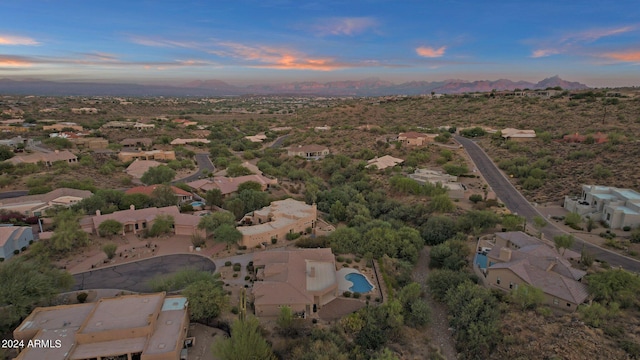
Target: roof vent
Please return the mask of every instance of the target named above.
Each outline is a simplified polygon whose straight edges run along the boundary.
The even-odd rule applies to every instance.
[[[99,322],[96,322],[95,326],[98,327],[102,326],[103,322],[101,321],[97,321]]]
[[[166,323],[166,325],[172,325],[173,323],[173,321],[171,320],[167,320]]]
[[[166,344],[164,343],[160,343],[158,346],[159,349],[164,349],[166,346]]]

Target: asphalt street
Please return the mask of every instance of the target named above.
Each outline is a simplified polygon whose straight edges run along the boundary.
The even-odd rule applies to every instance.
[[[18,190],[16,191],[12,191],[4,192],[0,193],[0,199],[4,199],[18,197],[29,195],[27,190]]]
[[[173,183],[184,182],[189,182],[197,180],[202,176],[203,170],[207,170],[210,174],[215,172],[215,166],[211,161],[208,154],[204,153],[196,153],[195,158],[196,162],[199,169],[197,172],[190,176],[180,179],[173,181]]]
[[[485,152],[472,140],[456,135],[454,139],[461,144],[475,164],[478,170],[498,197],[506,206],[510,211],[526,218],[528,222],[532,223],[534,216],[542,216],[511,183],[502,173]],[[601,261],[605,261],[613,266],[620,267],[633,272],[640,273],[640,262],[631,258],[616,253],[584,241],[576,237],[576,234],[572,234],[576,239],[572,249],[580,254],[583,250],[592,255],[597,259]],[[552,222],[548,222],[548,224],[542,231],[547,239],[551,239],[558,235],[567,233],[556,227]]]
[[[204,256],[185,254],[176,254],[156,257],[101,269],[92,270],[74,275],[75,283],[72,291],[92,289],[119,289],[137,292],[152,292],[153,290],[149,285],[149,281],[158,276],[170,274],[185,269],[193,269],[214,272],[216,269],[214,262]]]

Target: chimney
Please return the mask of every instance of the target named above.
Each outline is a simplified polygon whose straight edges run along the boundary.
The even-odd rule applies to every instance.
[[[506,262],[510,261],[512,253],[511,249],[505,248],[504,247],[500,249],[499,259],[504,262]]]
[[[101,216],[101,212],[98,208],[98,210],[96,210],[96,216]]]
[[[130,210],[135,210],[135,205],[133,204],[130,205]]]
[[[553,260],[555,261],[551,261],[546,269],[546,272],[548,272],[552,270],[554,266],[558,263],[558,259],[557,257]]]

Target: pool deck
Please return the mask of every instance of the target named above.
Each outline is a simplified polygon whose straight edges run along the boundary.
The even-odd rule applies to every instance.
[[[362,275],[373,288],[368,292],[364,294],[370,293],[376,289],[375,287],[367,277],[367,276],[363,274],[359,271],[355,269],[349,268],[343,268],[337,271],[338,288],[340,292],[351,291],[350,289],[354,284],[350,281],[345,278],[345,276],[352,273],[356,273]]]

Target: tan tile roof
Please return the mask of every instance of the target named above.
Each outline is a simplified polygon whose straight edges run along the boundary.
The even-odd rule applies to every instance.
[[[384,169],[388,167],[392,167],[399,164],[403,163],[404,161],[403,159],[395,158],[391,156],[387,155],[384,156],[379,158],[375,158],[368,161],[368,163],[367,167],[370,167],[375,165],[379,170]]]
[[[224,195],[233,193],[237,191],[240,184],[251,181],[256,182],[262,185],[269,185],[277,183],[277,180],[270,179],[262,175],[251,174],[251,175],[242,176],[234,178],[226,177],[214,177],[213,182],[215,185]]]
[[[403,133],[400,133],[399,136],[400,137],[415,139],[420,138],[427,138],[428,136],[427,134],[415,132],[407,132]]]
[[[124,194],[133,194],[137,193],[144,194],[148,196],[152,196],[153,192],[161,185],[157,184],[156,185],[144,186],[139,186],[126,190]],[[177,196],[191,196],[192,194],[186,191],[175,186],[170,186],[173,192]]]
[[[145,145],[143,146],[148,146],[152,145],[153,141],[151,138],[126,138],[121,141],[120,144],[124,146],[134,146],[138,144]]]
[[[92,196],[93,195],[90,191],[67,188],[59,188],[44,194],[30,195],[13,198],[4,199],[0,199],[0,206],[7,205],[11,205],[31,203],[47,203],[55,200],[62,197],[75,197],[84,199]]]
[[[151,168],[156,167],[163,164],[157,161],[153,160],[141,160],[137,159],[132,162],[126,170],[127,173],[135,178],[141,178],[143,174]]]
[[[291,251],[272,251],[257,253],[254,257],[254,266],[259,268],[264,266],[264,280],[255,282],[252,291],[255,298],[255,304],[262,305],[312,304],[314,300],[314,291],[321,291],[331,287],[336,284],[335,269],[335,259],[330,248],[322,249],[307,249]],[[330,266],[318,268],[318,273],[311,276],[308,266],[308,262],[329,263]],[[323,277],[324,288],[317,290],[314,281],[314,277]],[[328,271],[332,274],[319,274]]]
[[[94,228],[97,229],[101,223],[107,220],[115,220],[123,224],[141,221],[150,221],[159,215],[172,215],[176,221],[176,215],[180,215],[179,209],[175,206],[167,206],[169,207],[156,208],[156,207],[141,209],[131,209],[119,211],[110,214],[96,215],[92,217]]]

